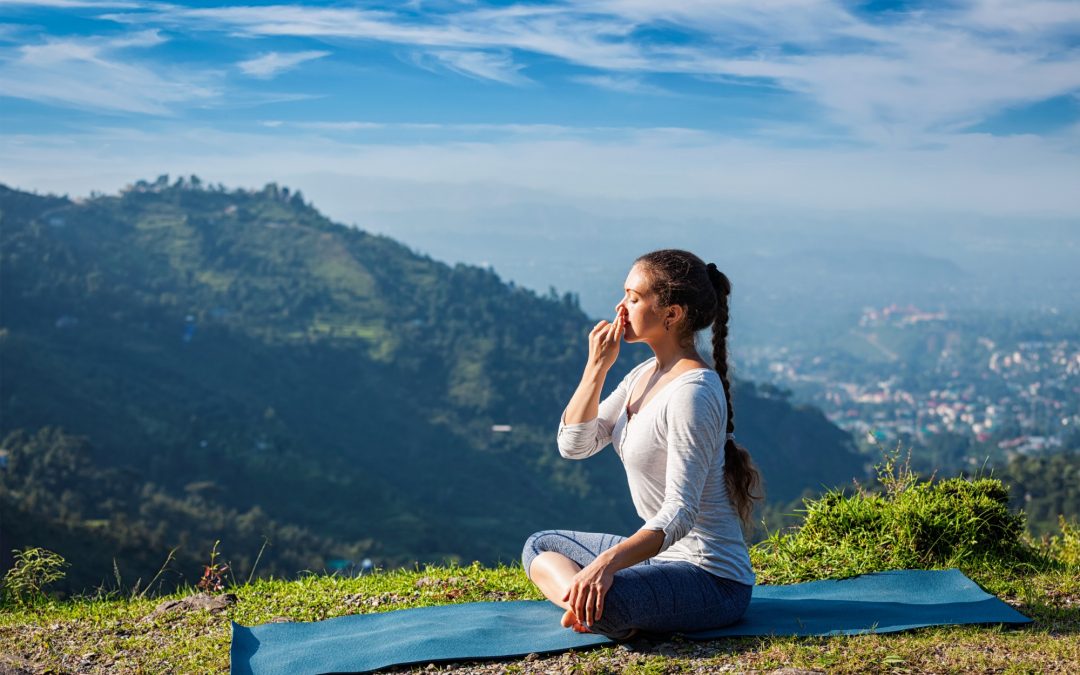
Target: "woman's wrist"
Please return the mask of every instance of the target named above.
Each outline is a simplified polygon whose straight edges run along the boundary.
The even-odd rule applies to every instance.
[[[642,558],[639,553],[637,545],[633,542],[629,540],[624,541],[600,553],[597,557],[597,562],[605,568],[611,568],[615,571],[629,567],[647,558]]]
[[[602,385],[610,368],[606,368],[601,364],[590,363],[586,365],[582,378],[583,382]]]
[[[663,531],[645,530],[639,530],[633,536],[602,552],[596,559],[601,560],[604,567],[611,567],[615,571],[626,568],[653,557],[662,546],[664,535]]]
[[[593,560],[603,571],[611,568],[612,573],[630,565],[620,565],[620,557],[617,550],[613,547],[602,552]]]

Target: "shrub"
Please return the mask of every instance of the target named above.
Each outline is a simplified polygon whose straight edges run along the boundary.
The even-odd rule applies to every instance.
[[[69,564],[59,554],[45,549],[29,547],[21,551],[14,550],[15,564],[5,575],[3,584],[6,598],[18,604],[27,604],[43,596],[45,587],[64,578],[65,574],[61,569]]]
[[[861,488],[853,495],[832,489],[817,500],[804,500],[804,524],[790,532],[776,532],[750,550],[761,583],[788,583],[825,578],[839,578],[888,569],[936,569],[984,564],[1013,565],[1034,561],[1037,552],[1023,542],[1024,516],[1008,511],[1009,490],[1000,480],[983,478],[970,481],[958,477],[937,482],[918,480],[908,464],[898,465],[894,454],[877,466],[880,489],[872,493]]]

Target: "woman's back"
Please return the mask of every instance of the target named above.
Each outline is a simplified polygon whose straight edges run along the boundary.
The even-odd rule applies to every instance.
[[[666,545],[656,558],[660,560],[684,560],[698,565],[716,575],[753,585],[755,579],[737,515],[729,497],[724,477],[723,439],[726,422],[726,402],[719,376],[712,369],[695,369],[684,372],[666,384],[632,418],[628,418],[624,404],[612,430],[612,444],[625,466],[632,498],[638,515],[646,521],[644,528],[664,530],[666,535],[682,535]],[[633,391],[635,382],[656,362],[653,358],[641,363],[625,377],[626,392]],[[678,456],[668,457],[673,450]]]

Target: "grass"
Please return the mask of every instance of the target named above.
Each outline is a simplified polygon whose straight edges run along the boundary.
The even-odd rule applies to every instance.
[[[183,597],[195,591],[192,587],[167,598],[143,599],[119,596],[75,599],[64,602],[42,600],[28,607],[8,607],[0,616],[0,653],[54,672],[123,673],[226,673],[229,667],[230,620],[249,626],[276,620],[313,621],[344,615],[459,602],[541,598],[518,567],[487,568],[477,565],[403,570],[352,578],[309,574],[297,580],[259,580],[226,590],[236,594],[237,602],[224,612],[188,611],[144,620],[162,600]],[[629,663],[618,649],[608,647],[549,659],[570,661],[577,673],[621,672],[660,673],[729,668],[738,672],[793,667],[839,672],[1069,672],[1080,659],[1080,582],[1076,571],[1050,569],[1026,575],[975,579],[1035,621],[1022,629],[976,626],[940,627],[893,634],[821,638],[740,638],[699,643],[674,641],[661,653],[638,653]]]
[[[898,633],[820,638],[737,638],[698,643],[676,639],[635,652],[609,647],[531,659],[499,662],[490,672],[664,673],[772,670],[787,667],[842,673],[989,672],[1001,673],[1074,672],[1080,661],[1080,567],[1077,563],[1078,528],[1063,521],[1060,535],[1036,543],[1023,535],[1023,516],[1007,511],[1007,490],[996,480],[924,482],[916,478],[893,458],[879,468],[880,489],[847,495],[836,491],[806,502],[802,526],[774,534],[751,551],[760,583],[787,583],[818,578],[838,578],[881,569],[955,567],[1035,621],[1019,629],[996,626],[945,626]],[[0,610],[0,669],[13,664],[31,672],[142,673],[226,673],[229,667],[230,620],[247,626],[279,620],[314,621],[344,615],[459,602],[543,599],[518,566],[485,567],[477,563],[349,577],[306,574],[295,580],[255,580],[225,588],[237,601],[223,611],[177,611],[146,619],[163,600],[179,599],[197,591],[192,586],[170,596],[147,598],[134,591],[106,590],[64,602],[42,596],[21,605],[10,599]]]
[[[383,572],[356,578],[309,574],[295,580],[258,580],[224,589],[237,597],[237,602],[224,612],[215,613],[202,610],[169,613],[148,621],[143,619],[165,600],[183,598],[198,591],[191,586],[171,595],[150,599],[108,593],[62,601],[43,598],[25,606],[7,605],[0,615],[0,654],[15,655],[21,660],[63,672],[227,672],[231,620],[248,626],[285,618],[291,621],[315,621],[344,615],[459,602],[519,599],[542,599],[518,567],[485,568],[477,564],[466,567],[455,566]]]

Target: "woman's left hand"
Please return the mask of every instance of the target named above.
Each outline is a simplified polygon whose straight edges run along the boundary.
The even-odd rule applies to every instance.
[[[571,609],[578,621],[584,623],[586,629],[602,617],[605,596],[613,582],[614,572],[603,558],[599,557],[579,571],[573,579],[567,592],[562,600],[569,603]]]

